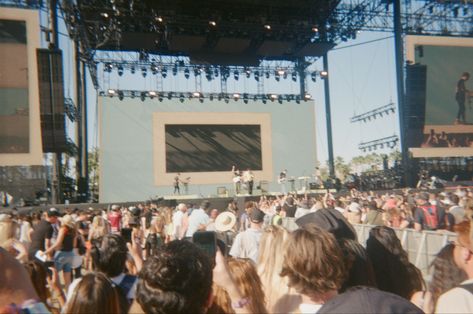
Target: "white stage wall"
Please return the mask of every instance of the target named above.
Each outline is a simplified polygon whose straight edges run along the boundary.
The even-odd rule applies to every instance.
[[[316,165],[315,106],[313,101],[297,103],[293,102],[285,102],[281,104],[274,102],[263,103],[250,101],[247,105],[240,101],[211,101],[207,99],[202,103],[195,99],[187,99],[182,103],[177,99],[159,101],[155,98],[145,100],[126,98],[121,101],[116,97],[111,98],[105,96],[99,98],[100,170],[100,202],[140,201],[173,194],[173,179],[176,174],[166,172],[164,128],[166,124],[245,125],[261,125],[261,150],[262,170],[254,171],[256,188],[262,180],[269,181],[269,191],[280,191],[280,186],[276,183],[280,170],[287,169],[289,177],[311,176]],[[191,177],[188,193],[192,195],[213,196],[217,194],[217,188],[224,187],[233,195],[231,163],[227,171],[182,173],[181,178]],[[185,191],[181,185],[181,194]]]

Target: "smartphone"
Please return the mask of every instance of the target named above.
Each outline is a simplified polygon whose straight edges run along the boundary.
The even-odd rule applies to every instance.
[[[122,228],[120,232],[122,237],[124,238],[125,242],[132,243],[131,235],[132,233],[132,229],[130,228]]]
[[[45,269],[46,267],[47,276],[51,279],[53,274],[51,269],[50,268],[55,266],[53,261],[47,261],[44,263]]]
[[[196,232],[195,232],[192,239],[193,239],[193,243],[195,244],[206,252],[206,253],[214,262],[216,252],[217,240],[216,233],[212,231],[198,231]]]

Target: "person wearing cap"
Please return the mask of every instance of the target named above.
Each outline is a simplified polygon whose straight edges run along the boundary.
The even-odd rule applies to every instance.
[[[51,240],[53,236],[54,228],[53,230],[52,224],[56,224],[58,219],[59,213],[56,208],[51,208],[45,213],[45,217],[35,226],[31,235],[31,243],[29,247],[28,254],[30,260],[34,260],[37,251],[43,251],[51,246]]]
[[[415,198],[417,206],[414,216],[414,229],[417,231],[426,230],[430,230],[445,229],[445,220],[446,214],[443,208],[433,204],[429,202],[430,198],[429,194],[425,192],[421,192]]]
[[[258,256],[259,245],[262,234],[262,227],[264,220],[265,214],[261,210],[257,208],[253,208],[249,216],[250,227],[244,231],[238,234],[235,238],[233,244],[229,253],[232,257],[239,258],[250,258],[256,263]]]
[[[71,215],[66,215],[60,218],[61,224],[56,242],[42,253],[47,256],[54,252],[54,261],[55,267],[58,272],[63,272],[64,284],[66,289],[68,288],[71,282],[71,276],[73,260],[74,253],[73,250],[77,245],[77,234],[76,225]]]
[[[193,210],[188,219],[189,223],[186,233],[185,237],[190,239],[196,231],[200,230],[201,231],[205,231],[207,226],[210,221],[210,219],[207,213],[209,209],[210,205],[210,201],[203,201],[199,208]]]

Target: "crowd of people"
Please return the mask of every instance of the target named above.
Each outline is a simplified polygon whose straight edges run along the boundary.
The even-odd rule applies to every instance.
[[[200,205],[180,203],[174,208],[149,202],[129,207],[114,205],[107,209],[50,209],[44,212],[11,211],[0,214],[0,312],[5,313],[153,313],[432,313],[473,313],[473,242],[471,226],[473,207],[473,189],[459,188],[449,192],[431,193],[423,191],[405,190],[381,195],[353,190],[344,195],[297,195],[263,196],[257,201],[246,201],[244,208],[238,208],[236,199],[225,208],[213,208],[211,202],[204,200]],[[422,273],[412,264],[394,230],[405,228],[439,232],[452,231],[457,233],[456,241],[449,243],[439,251],[430,268],[430,281],[425,281]],[[367,242],[359,244],[353,224],[373,224]],[[294,230],[285,229],[283,220],[293,218],[298,227]]]

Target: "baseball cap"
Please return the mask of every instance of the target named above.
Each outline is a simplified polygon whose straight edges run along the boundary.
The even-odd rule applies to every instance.
[[[342,238],[357,240],[357,236],[356,232],[349,222],[345,218],[339,211],[332,208],[325,208],[312,213],[307,214],[299,218],[295,221],[297,225],[301,228],[310,223],[312,223],[325,230],[333,234],[337,239]]]
[[[260,210],[261,209],[255,208],[253,209],[252,210],[250,216],[250,220],[255,223],[260,223],[264,221],[264,219],[265,213]]]
[[[60,215],[59,211],[55,208],[51,208],[47,211],[47,215],[50,217],[59,217]]]
[[[397,295],[369,287],[357,286],[331,299],[322,306],[318,312],[319,313],[361,313],[365,314],[390,313],[424,313],[422,310],[407,300]]]

